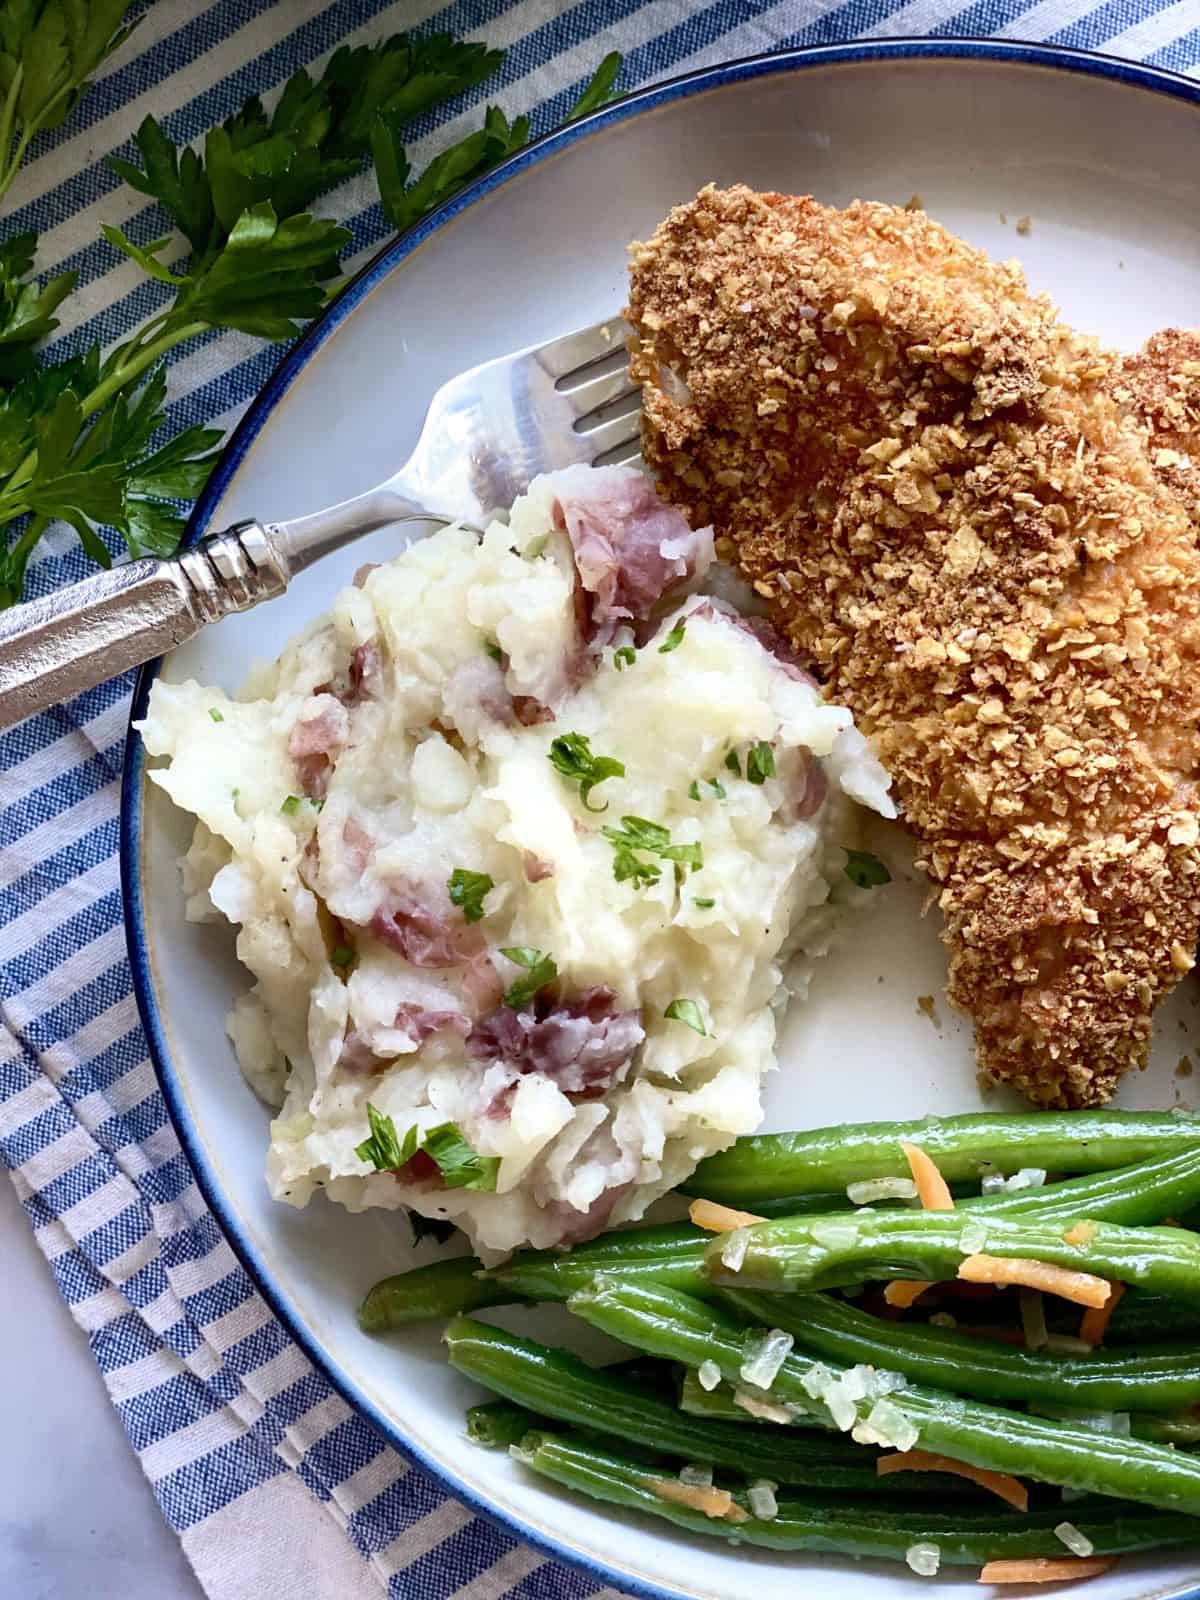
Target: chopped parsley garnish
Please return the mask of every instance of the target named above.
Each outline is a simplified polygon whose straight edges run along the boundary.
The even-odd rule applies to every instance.
[[[351,965],[356,957],[352,948],[344,945],[337,945],[333,950],[330,958],[333,965],[339,968],[345,968]]]
[[[498,663],[502,663],[504,654],[497,642],[487,638],[484,642],[484,647],[486,654]]]
[[[715,905],[715,899],[707,897],[695,897],[693,903],[698,907],[704,909],[712,909]]]
[[[485,914],[483,902],[487,894],[495,887],[494,881],[487,873],[479,873],[460,868],[453,871],[448,881],[449,897],[453,905],[462,909],[465,919],[469,922],[478,922]]]
[[[670,653],[677,649],[685,637],[685,624],[682,620],[676,623],[667,635],[664,641],[658,648],[658,653]]]
[[[455,1124],[446,1122],[421,1135],[416,1126],[409,1127],[402,1140],[398,1136],[393,1118],[381,1114],[369,1102],[367,1108],[370,1136],[356,1148],[356,1154],[380,1171],[394,1171],[403,1168],[418,1151],[424,1151],[436,1164],[447,1187],[486,1191],[495,1191],[499,1158],[481,1156],[468,1144]]]
[[[455,1123],[445,1123],[431,1130],[425,1136],[420,1147],[436,1162],[447,1187],[490,1192],[495,1190],[500,1161],[498,1157],[485,1157],[478,1154],[463,1137]]]
[[[574,731],[554,738],[548,752],[548,758],[558,773],[569,782],[578,782],[581,801],[588,811],[601,812],[607,809],[607,803],[592,808],[587,801],[592,789],[609,778],[625,776],[625,765],[615,758],[592,755],[589,738]]]
[[[526,976],[517,979],[503,995],[504,1004],[514,1009],[519,1009],[530,1002],[542,988],[556,979],[558,975],[557,965],[553,958],[539,950],[527,947],[502,947],[500,953],[515,964],[526,969]]]
[[[640,888],[659,882],[661,870],[655,862],[641,859],[646,853],[677,863],[676,880],[681,881],[683,868],[700,869],[703,865],[702,843],[672,844],[669,830],[661,825],[635,816],[623,816],[620,828],[606,827],[600,830],[614,847],[614,877],[619,882],[631,880]]]
[[[281,806],[280,810],[285,815],[295,815],[303,802],[302,797],[293,794],[286,797]]]
[[[223,714],[218,708],[209,708],[209,715],[211,720],[216,724],[223,723],[224,719]]]
[[[736,751],[731,749],[727,754],[725,758],[724,764],[726,768],[738,777],[742,777],[742,771],[740,761]]]
[[[362,1160],[370,1162],[378,1171],[394,1170],[404,1166],[416,1151],[418,1134],[415,1126],[409,1129],[402,1144],[398,1137],[393,1119],[380,1113],[368,1102],[367,1113],[370,1136],[356,1147],[356,1155]]]
[[[705,787],[711,790],[713,797],[719,800],[727,799],[727,791],[721,782],[716,779],[707,779],[703,781]],[[688,794],[691,799],[698,801],[704,798],[699,780],[693,780],[689,787]]]
[[[702,1036],[707,1037],[708,1031],[704,1024],[703,1014],[696,1001],[686,998],[677,998],[668,1005],[664,1013],[665,1018],[682,1022]]]
[[[845,876],[858,888],[872,888],[884,885],[891,881],[891,874],[885,863],[872,853],[846,848],[846,863],[844,869]]]
[[[746,762],[746,777],[751,784],[760,785],[767,779],[776,776],[776,765],[773,751],[769,743],[761,741],[754,745],[747,755]]]
[[[636,660],[636,650],[631,646],[626,645],[618,648],[614,651],[614,666],[618,672],[622,671],[627,667],[634,665]]]

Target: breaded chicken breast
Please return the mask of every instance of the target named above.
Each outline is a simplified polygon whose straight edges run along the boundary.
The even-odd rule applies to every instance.
[[[1162,451],[1182,453],[1195,412],[1171,406],[1190,356],[1153,349],[1129,363],[1064,325],[1047,297],[1031,295],[1018,265],[995,263],[920,213],[860,202],[846,209],[742,188],[703,191],[633,251],[630,298],[634,373],[644,384],[644,456],[664,492],[698,524],[715,523],[721,552],[738,562],[795,646],[877,743],[944,915],[951,999],[974,1018],[980,1066],[1043,1106],[1081,1106],[1105,1101],[1125,1071],[1145,1063],[1154,1006],[1192,965],[1200,919],[1200,568],[1192,494]]]

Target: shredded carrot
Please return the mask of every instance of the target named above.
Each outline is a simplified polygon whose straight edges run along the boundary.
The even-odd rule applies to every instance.
[[[1016,1477],[1003,1473],[979,1468],[936,1454],[920,1450],[910,1450],[879,1456],[876,1463],[877,1476],[886,1476],[899,1471],[917,1471],[940,1472],[967,1479],[992,1492],[1020,1511],[1028,1511],[1029,1491]]]
[[[737,1523],[747,1520],[747,1513],[735,1503],[729,1490],[683,1483],[676,1479],[646,1479],[647,1485],[657,1497],[698,1511],[715,1520],[724,1520]]]
[[[1097,1231],[1096,1223],[1089,1221],[1080,1221],[1064,1232],[1062,1236],[1065,1243],[1075,1246],[1083,1246],[1091,1243],[1095,1238]]]
[[[1079,1332],[1080,1339],[1094,1347],[1103,1343],[1113,1312],[1125,1292],[1125,1284],[1110,1280],[1110,1295],[1103,1307],[1087,1309],[1082,1317]]]
[[[933,1287],[932,1283],[919,1280],[894,1280],[884,1288],[884,1299],[888,1305],[903,1308],[909,1307],[927,1290]]]
[[[694,1225],[715,1233],[724,1233],[767,1220],[761,1216],[733,1209],[705,1199],[696,1199],[691,1202],[688,1215]]]
[[[954,1209],[953,1199],[945,1179],[932,1159],[918,1146],[902,1142],[901,1148],[907,1160],[923,1209],[945,1211]]]
[[[933,1160],[918,1146],[902,1142],[901,1147],[907,1161],[924,1210],[952,1210],[954,1203],[947,1183]],[[920,1280],[895,1280],[887,1285],[884,1291],[884,1299],[889,1306],[904,1308],[910,1307],[933,1284]]]
[[[969,1282],[991,1284],[999,1288],[1017,1285],[1040,1290],[1088,1307],[1103,1308],[1111,1297],[1112,1289],[1109,1281],[1093,1274],[1066,1269],[1049,1263],[1019,1258],[1007,1258],[984,1254],[974,1254],[965,1258],[959,1265],[958,1277]]]
[[[978,1582],[998,1584],[1062,1582],[1092,1578],[1111,1571],[1117,1564],[1116,1559],[1109,1557],[1090,1557],[1086,1558],[1041,1558],[998,1560],[987,1563],[980,1572]]]

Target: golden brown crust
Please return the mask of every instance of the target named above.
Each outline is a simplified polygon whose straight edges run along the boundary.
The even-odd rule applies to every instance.
[[[1030,296],[1017,264],[995,264],[920,213],[860,202],[836,212],[812,199],[707,189],[634,250],[630,289],[635,372],[645,385],[644,455],[668,496],[701,522],[709,520],[797,644],[877,742],[945,915],[952,999],[974,1016],[981,1066],[1043,1105],[1083,1105],[1107,1099],[1124,1070],[1145,1060],[1153,1006],[1191,964],[1200,918],[1200,804],[1196,784],[1200,706],[1200,561],[1186,497],[1153,460],[1137,408],[1182,439],[1184,412],[1167,411],[1156,351],[1137,368],[1062,325],[1047,298]]]

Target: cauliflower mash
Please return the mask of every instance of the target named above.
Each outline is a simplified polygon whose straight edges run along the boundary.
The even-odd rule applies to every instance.
[[[710,530],[693,531],[633,470],[575,468],[542,479],[484,536],[451,526],[368,572],[235,699],[195,683],[155,683],[142,733],[159,785],[199,822],[183,868],[190,917],[229,919],[254,986],[236,1001],[227,1026],[246,1079],[279,1112],[272,1123],[266,1175],[275,1197],[303,1207],[317,1187],[351,1209],[403,1206],[459,1224],[488,1259],[524,1244],[550,1247],[639,1216],[699,1161],[759,1125],[761,1080],[771,1065],[785,962],[821,953],[853,830],[851,799],[893,816],[886,776],[843,709],[826,703],[771,628],[695,591],[713,559]]]

